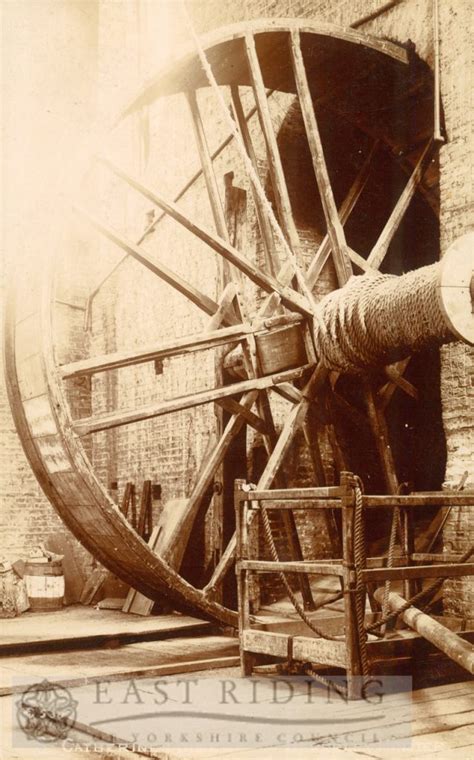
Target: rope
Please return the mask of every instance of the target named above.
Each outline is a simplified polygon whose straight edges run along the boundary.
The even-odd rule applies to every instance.
[[[361,373],[368,368],[389,364],[429,344],[439,344],[453,339],[439,305],[436,291],[439,266],[435,264],[399,276],[387,275],[375,272],[352,277],[342,289],[334,291],[323,298],[317,306],[314,322],[314,334],[316,351],[325,366],[331,370],[343,372]]]
[[[294,272],[301,291],[307,298],[311,307],[315,309],[315,303],[313,295],[307,283],[304,275],[300,267],[295,254],[289,245],[285,237],[257,173],[248,154],[238,127],[228,108],[204,50],[200,42],[184,0],[182,0],[181,7],[184,18],[190,34],[194,41],[198,55],[209,85],[214,92],[220,105],[223,117],[231,132],[248,174],[272,227],[286,254]]]
[[[310,629],[320,637],[331,640],[340,640],[340,636],[333,636],[325,633],[313,623],[300,603],[289,583],[285,573],[280,571],[278,574],[295,609],[301,618]],[[277,562],[281,561],[274,541],[270,522],[267,509],[262,508],[261,511],[265,537],[267,541],[273,561]],[[329,602],[325,602],[317,607],[318,609],[342,597],[342,591],[336,597],[332,598]]]
[[[357,476],[355,490],[354,529],[354,565],[356,578],[355,603],[356,622],[361,666],[362,674],[364,678],[368,677],[370,668],[367,647],[367,634],[365,628],[365,584],[362,578],[361,572],[366,566],[365,536],[363,512],[363,498],[362,481]]]

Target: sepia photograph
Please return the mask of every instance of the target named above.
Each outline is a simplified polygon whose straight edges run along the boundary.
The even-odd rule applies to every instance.
[[[319,760],[465,760],[474,752],[474,119],[474,0],[58,0],[1,0],[2,188],[0,446],[0,757],[6,760]]]

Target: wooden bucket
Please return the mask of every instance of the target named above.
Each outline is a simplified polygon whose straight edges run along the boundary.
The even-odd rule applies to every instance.
[[[292,325],[283,327],[270,333],[255,336],[256,344],[262,372],[265,375],[279,372],[297,367],[306,364],[308,360],[304,343],[302,332],[300,325]]]
[[[52,611],[62,609],[63,605],[65,584],[63,570],[61,561],[42,562],[40,561],[30,560],[25,563],[25,569],[24,578],[26,585],[31,611]]]

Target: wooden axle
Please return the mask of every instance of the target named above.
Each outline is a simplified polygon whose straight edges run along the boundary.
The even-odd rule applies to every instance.
[[[453,632],[431,617],[415,607],[410,607],[401,614],[404,621],[414,630],[442,651],[456,663],[466,669],[469,673],[474,674],[474,646]],[[388,605],[392,611],[400,610],[406,604],[406,600],[396,593],[390,593],[388,597]],[[384,588],[378,588],[375,593],[375,597],[380,604],[384,601]]]

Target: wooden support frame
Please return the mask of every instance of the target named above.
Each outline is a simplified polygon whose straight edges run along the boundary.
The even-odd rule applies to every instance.
[[[251,676],[260,655],[273,656],[280,660],[296,660],[316,662],[324,666],[343,667],[347,674],[347,699],[360,699],[360,678],[362,674],[361,653],[355,606],[356,583],[354,533],[354,515],[357,481],[351,473],[343,472],[340,486],[327,488],[273,489],[250,488],[243,480],[235,481],[234,498],[236,517],[236,570],[238,586],[238,617],[242,675]],[[341,577],[344,597],[344,636],[339,640],[309,637],[256,629],[250,611],[249,578],[274,572],[293,572]],[[342,559],[332,561],[276,562],[250,558],[248,548],[248,526],[260,509],[291,508],[294,501],[298,501],[299,509],[314,509],[337,508],[342,510],[343,536]],[[455,555],[447,562],[432,565],[408,566],[404,557],[399,557],[395,567],[381,567],[382,558],[368,558],[365,569],[359,569],[360,577],[365,584],[397,579],[410,580],[429,577],[464,576],[474,575],[474,563],[455,562],[459,558]],[[474,650],[466,641],[415,608],[411,608],[403,614],[408,624],[415,628],[432,643],[472,672],[474,665]],[[428,504],[430,499],[443,497],[446,501],[455,503],[461,498],[458,492],[399,495],[395,497],[363,496],[362,508],[387,507],[391,498],[411,506]],[[392,658],[395,644],[402,653],[408,640],[391,638],[391,640],[368,642],[368,656],[383,657],[385,652]],[[392,593],[389,598],[391,609],[400,609],[405,601]],[[474,492],[461,497],[465,503],[474,506]],[[375,594],[377,601],[381,602],[385,590],[381,586]],[[420,560],[427,560],[430,555],[422,554]],[[408,560],[416,559],[419,555],[411,555]],[[422,626],[417,625],[418,619],[422,620]],[[328,633],[334,630],[330,623]],[[408,642],[411,648],[413,642],[411,638]],[[435,562],[438,555],[431,555]]]

